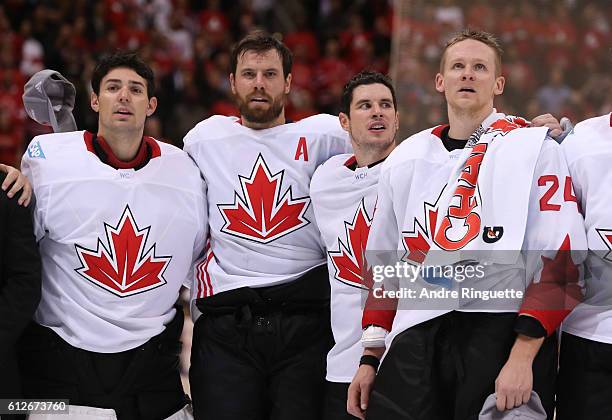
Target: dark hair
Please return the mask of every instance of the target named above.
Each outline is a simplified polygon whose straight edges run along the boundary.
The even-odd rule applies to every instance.
[[[462,41],[469,39],[475,40],[483,43],[493,49],[495,55],[496,75],[501,75],[501,70],[503,50],[501,47],[499,42],[496,37],[488,32],[467,28],[465,29],[448,40],[443,50],[440,63],[440,72],[442,72],[445,64],[445,54],[448,48]]]
[[[93,72],[91,83],[93,91],[98,95],[100,91],[100,84],[103,78],[112,70],[116,68],[128,68],[133,70],[140,76],[146,80],[147,94],[149,98],[155,96],[155,83],[153,70],[135,53],[118,51],[109,55],[102,57],[97,64]]]
[[[248,51],[252,51],[256,53],[264,53],[273,49],[277,51],[282,62],[284,76],[285,80],[291,72],[292,66],[292,53],[283,43],[271,35],[263,31],[256,31],[249,34],[241,40],[238,43],[232,50],[230,58],[230,64],[231,72],[235,75],[237,67],[238,58]]]
[[[349,115],[350,106],[353,98],[353,92],[359,85],[382,84],[388,88],[392,94],[393,104],[397,111],[397,104],[395,92],[391,79],[385,75],[375,71],[365,70],[360,72],[351,78],[344,87],[341,99],[340,112]]]

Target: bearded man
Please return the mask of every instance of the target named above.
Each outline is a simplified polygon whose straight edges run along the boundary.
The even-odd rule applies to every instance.
[[[350,150],[349,138],[334,115],[317,115],[294,123],[286,120],[284,110],[285,102],[291,86],[291,52],[279,41],[267,34],[257,32],[247,36],[237,44],[231,55],[231,88],[239,106],[241,117],[212,116],[196,125],[184,138],[185,149],[197,164],[208,185],[207,198],[210,215],[210,238],[205,257],[198,268],[192,291],[195,311],[204,314],[195,322],[190,376],[195,418],[211,419],[320,419],[324,388],[326,354],[332,343],[329,319],[329,286],[325,254],[310,202],[310,180],[316,168],[330,157]]]

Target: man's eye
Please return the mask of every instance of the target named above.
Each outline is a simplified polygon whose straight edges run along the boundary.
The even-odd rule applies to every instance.
[[[475,69],[478,70],[486,70],[486,66],[483,64],[479,63],[475,65]]]
[[[118,91],[118,86],[114,85],[109,85],[111,86],[107,86],[107,90],[111,91],[112,92],[116,91],[117,89]]]
[[[255,74],[254,72],[244,72],[242,73],[243,77],[249,78],[253,78]]]
[[[456,69],[461,68],[463,68],[463,65],[460,63],[457,63],[453,64],[452,68]]]
[[[138,94],[142,93],[142,89],[138,87],[135,87],[131,89],[132,92]]]
[[[265,74],[267,78],[271,78],[275,77],[277,73],[275,72],[266,72],[266,74]]]
[[[371,107],[369,103],[363,103],[361,104],[360,104],[358,108],[361,109],[369,109]]]

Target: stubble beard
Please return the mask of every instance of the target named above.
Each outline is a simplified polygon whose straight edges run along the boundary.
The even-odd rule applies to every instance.
[[[391,136],[382,140],[372,142],[365,140],[359,140],[355,141],[355,137],[354,137],[352,132],[349,134],[358,147],[363,151],[367,153],[380,154],[385,154],[386,151],[393,148],[395,144],[395,140],[397,135],[397,130],[394,130]]]

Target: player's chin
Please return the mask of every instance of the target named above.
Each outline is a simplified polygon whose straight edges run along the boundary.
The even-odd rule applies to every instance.
[[[467,110],[474,110],[478,109],[482,106],[482,102],[478,97],[474,95],[468,96],[461,96],[454,98],[454,102],[457,107]]]
[[[390,129],[374,130],[369,129],[371,130],[367,130],[367,135],[369,138],[376,139],[386,138],[390,136]]]
[[[132,115],[124,115],[114,114],[113,117],[113,121],[117,122],[118,123],[123,123],[130,122],[134,120],[134,116]]]
[[[256,110],[263,109],[267,110],[271,107],[271,103],[269,102],[268,102],[249,101],[248,104],[248,108],[252,110]]]

